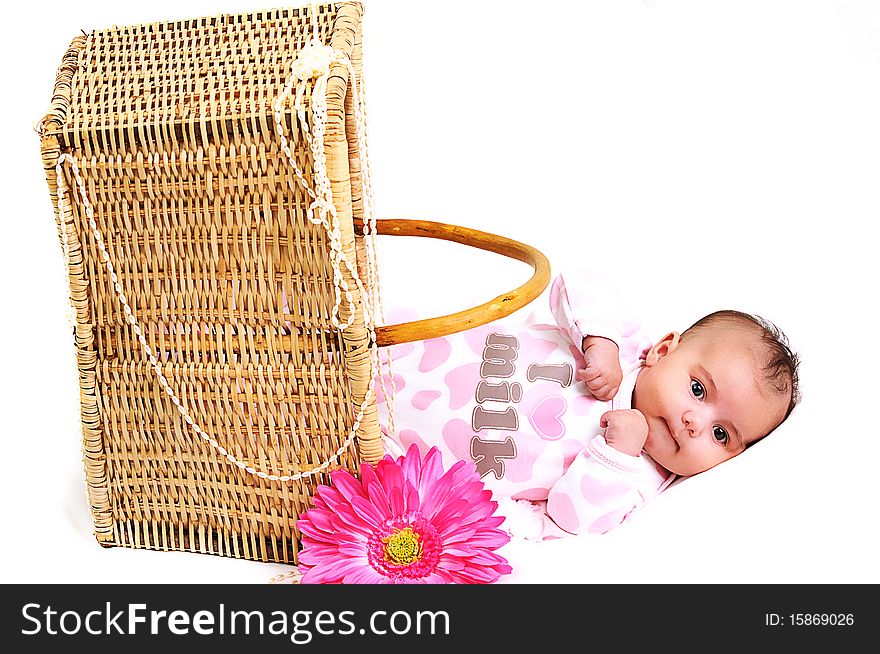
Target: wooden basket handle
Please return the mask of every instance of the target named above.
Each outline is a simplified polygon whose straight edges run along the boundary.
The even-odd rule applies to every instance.
[[[376,232],[380,235],[427,237],[450,241],[496,253],[527,263],[534,269],[532,277],[524,284],[479,306],[443,316],[375,328],[377,345],[382,347],[445,336],[500,319],[527,305],[544,291],[550,281],[550,265],[546,256],[535,248],[515,240],[474,229],[444,223],[422,220],[382,219],[376,221]]]

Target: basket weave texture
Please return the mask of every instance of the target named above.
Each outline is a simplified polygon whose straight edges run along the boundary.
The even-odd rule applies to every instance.
[[[262,479],[229,463],[218,451],[193,432],[159,382],[125,316],[97,245],[70,167],[63,170],[69,197],[60,210],[55,166],[62,153],[75,158],[120,283],[167,380],[198,423],[232,455],[253,468],[280,476],[311,470],[331,457],[347,439],[371,378],[368,334],[359,310],[352,325],[341,332],[330,323],[335,294],[326,230],[305,218],[310,199],[297,182],[274,128],[274,102],[285,86],[298,51],[310,40],[315,19],[322,41],[347,54],[358,78],[361,70],[361,4],[341,3],[320,5],[317,18],[306,8],[107,29],[74,38],[59,68],[51,108],[41,124],[42,155],[60,237],[69,249],[69,285],[75,313],[75,353],[79,371],[85,475],[97,539],[102,545],[211,553],[262,561],[297,562],[297,516],[308,507],[316,484],[329,482],[327,471],[381,458],[382,448],[374,401],[368,406],[354,442],[328,470],[289,483]],[[325,153],[346,256],[364,266],[363,244],[352,226],[363,217],[360,165],[347,66],[335,63],[328,82]],[[300,121],[288,102],[281,118],[299,167],[309,179],[313,165]],[[358,308],[361,301],[349,272],[343,269]]]

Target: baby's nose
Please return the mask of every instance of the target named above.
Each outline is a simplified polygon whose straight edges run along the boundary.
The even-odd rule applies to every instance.
[[[682,421],[690,437],[694,437],[700,434],[701,430],[701,419],[694,413],[689,411],[684,413],[682,417]]]

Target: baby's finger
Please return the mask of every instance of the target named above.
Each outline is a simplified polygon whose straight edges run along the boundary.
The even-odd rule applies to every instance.
[[[598,400],[603,401],[607,401],[613,398],[614,394],[614,390],[607,384],[593,392],[594,397]]]
[[[588,383],[596,379],[602,375],[602,371],[589,367],[578,371],[577,375],[580,380]]]
[[[620,386],[619,384],[610,383],[606,385],[606,386],[603,392],[608,397],[605,399],[610,399],[616,395],[618,391]]]
[[[608,426],[609,422],[613,416],[614,411],[607,411],[600,417],[600,427],[604,428]]]

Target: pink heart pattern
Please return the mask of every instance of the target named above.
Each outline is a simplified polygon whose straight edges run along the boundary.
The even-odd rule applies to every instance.
[[[558,440],[565,435],[565,425],[561,418],[564,414],[567,407],[565,399],[559,396],[550,396],[545,398],[528,413],[528,420],[537,433],[545,440]]]

